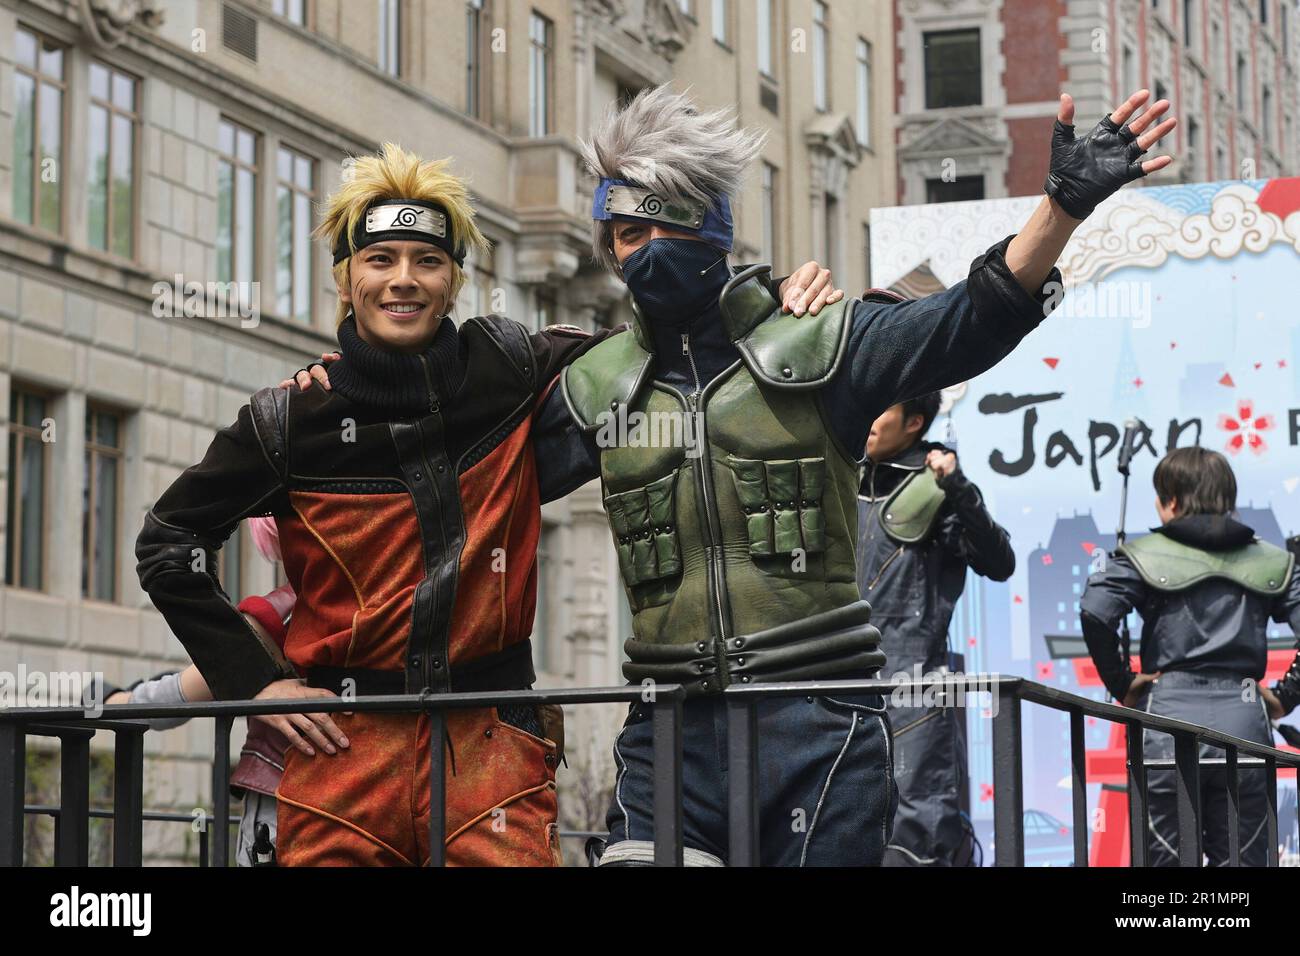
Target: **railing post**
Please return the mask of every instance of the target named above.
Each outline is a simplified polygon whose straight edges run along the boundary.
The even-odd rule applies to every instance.
[[[1179,865],[1185,867],[1200,867],[1202,860],[1199,780],[1199,739],[1191,733],[1178,732],[1174,734],[1175,753],[1176,799],[1179,839]]]
[[[23,724],[13,720],[0,721],[0,867],[17,867],[22,865],[23,857],[25,778],[25,729]]]
[[[114,866],[142,866],[143,782],[143,739],[146,726],[142,725],[137,729],[120,729],[115,732],[113,843],[114,847]]]
[[[1240,853],[1241,849],[1240,832],[1240,798],[1238,768],[1238,750],[1234,745],[1225,748],[1226,778],[1228,813],[1228,834],[1229,866],[1240,867],[1241,863]]]
[[[1083,712],[1077,709],[1070,710],[1072,804],[1073,817],[1074,867],[1089,867],[1087,795],[1086,790],[1086,755]]]
[[[1020,701],[1015,682],[999,682],[994,692],[997,709],[993,718],[993,751],[995,847],[995,865],[1003,867],[1022,867],[1024,863],[1022,746]]]
[[[205,825],[199,832],[199,864],[200,868],[207,868],[210,864],[209,839],[209,828]]]
[[[1146,835],[1148,811],[1147,779],[1143,745],[1143,728],[1139,723],[1131,721],[1126,724],[1126,739],[1128,774],[1128,795],[1131,860],[1131,867],[1146,867],[1148,863],[1148,848]]]
[[[1265,786],[1267,798],[1266,834],[1267,838],[1267,860],[1266,865],[1270,867],[1279,867],[1279,858],[1278,837],[1279,833],[1277,807],[1277,767],[1276,758],[1269,756],[1264,758]]]
[[[446,725],[446,711],[435,707],[428,711],[430,742],[430,774],[429,867],[444,867],[446,860],[446,804],[445,781],[446,754],[445,747],[447,734]]]
[[[90,740],[94,731],[63,729],[59,733],[61,745],[60,796],[60,815],[61,825],[56,842],[56,866],[87,866],[89,861],[89,792]]]
[[[757,718],[755,706],[743,697],[733,697],[727,700],[728,732],[729,820],[729,865],[737,867],[759,866],[759,824],[757,785]]]
[[[679,693],[666,700],[660,693],[652,703],[653,765],[653,829],[655,866],[683,866],[682,787],[682,722],[683,706]]]
[[[214,720],[214,758],[212,776],[213,804],[213,819],[206,824],[212,829],[210,866],[227,868],[229,857],[229,828],[228,824],[230,799],[229,785],[230,761],[230,735],[233,717],[217,716]]]

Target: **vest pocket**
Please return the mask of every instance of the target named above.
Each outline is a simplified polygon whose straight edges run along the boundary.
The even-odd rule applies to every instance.
[[[674,523],[675,473],[659,479],[641,488],[608,495],[603,500],[614,535],[622,576],[628,586],[677,575],[681,570],[677,533]]]
[[[752,460],[728,456],[728,464],[732,471],[738,496],[746,517],[751,556],[758,557],[789,554],[801,549],[805,555],[825,551],[825,528],[822,501],[825,479],[825,458],[811,458],[784,460]]]

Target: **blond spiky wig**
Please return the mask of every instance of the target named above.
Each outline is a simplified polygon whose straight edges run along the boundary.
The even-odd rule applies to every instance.
[[[357,251],[351,239],[370,202],[387,199],[412,199],[438,203],[447,211],[453,238],[468,252],[483,253],[488,245],[475,223],[466,182],[449,171],[451,160],[423,160],[394,143],[385,142],[378,154],[354,158],[346,167],[344,180],[327,201],[326,211],[314,235],[334,248],[341,236],[346,235],[353,254]],[[350,256],[332,267],[336,285],[346,289],[350,283]],[[463,270],[453,261],[449,306],[455,302],[465,278]],[[349,315],[349,307],[340,299],[335,320],[340,323]]]
[[[689,197],[714,208],[718,195],[734,200],[746,171],[761,151],[766,138],[766,131],[738,127],[734,109],[699,111],[686,93],[676,93],[667,84],[641,91],[622,109],[611,103],[589,142],[582,142],[582,155],[591,172],[598,178],[623,179],[665,195]],[[612,226],[610,220],[593,220],[593,255],[597,262],[615,272],[618,268],[612,253]]]

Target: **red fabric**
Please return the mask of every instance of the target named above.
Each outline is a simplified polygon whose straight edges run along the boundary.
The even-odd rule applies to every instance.
[[[245,597],[238,605],[239,611],[255,619],[267,632],[279,647],[283,648],[286,637],[287,629],[283,619],[268,600],[263,595]]]
[[[423,715],[356,713],[333,715],[351,745],[332,756],[320,753],[311,758],[292,748],[288,753],[284,775],[278,791],[277,860],[283,866],[424,866],[428,860],[430,746],[428,718]],[[450,712],[446,721],[450,742],[444,783],[447,796],[446,841],[448,864],[462,866],[560,866],[554,769],[556,760],[555,744],[498,721],[494,708]]]
[[[314,666],[341,666],[400,671],[404,667],[415,588],[425,576],[421,529],[408,493],[356,495],[293,491],[289,495],[295,514],[277,519],[285,569],[297,598],[284,647],[287,659],[301,671]],[[524,420],[498,447],[459,478],[465,541],[460,557],[456,596],[450,623],[450,664],[457,665],[523,642],[532,632],[537,590],[537,549],[541,525],[539,492],[529,419]]]

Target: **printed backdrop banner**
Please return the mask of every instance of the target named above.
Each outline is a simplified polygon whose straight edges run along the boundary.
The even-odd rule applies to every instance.
[[[1011,533],[1017,570],[1005,585],[971,576],[948,637],[953,651],[965,655],[965,670],[1017,675],[1105,700],[1079,633],[1078,602],[1090,569],[1115,543],[1122,491],[1115,460],[1126,420],[1142,423],[1128,495],[1127,531],[1140,535],[1157,523],[1151,478],[1155,462],[1171,448],[1197,444],[1226,453],[1238,479],[1240,516],[1263,539],[1279,545],[1300,529],[1300,217],[1300,178],[1125,189],[1102,205],[1074,236],[1060,261],[1066,287],[1055,312],[994,370],[945,390],[944,410],[929,436],[955,444],[963,470],[979,485],[995,517]],[[916,295],[965,280],[972,259],[1020,228],[1041,199],[1030,197],[877,209],[871,215],[872,284]],[[1026,862],[1069,866],[1071,854],[1068,718],[1028,704],[1025,708]],[[1108,722],[1088,720],[1090,839],[1094,863],[1126,861],[1127,842],[1122,786],[1122,738]],[[989,863],[992,802],[990,720],[970,711],[972,817]],[[1294,638],[1285,624],[1270,629],[1270,682],[1281,674],[1294,652]],[[1282,834],[1295,831],[1295,789],[1287,789],[1280,803]],[[1135,655],[1141,622],[1131,617]],[[1283,853],[1296,852],[1292,836]]]

